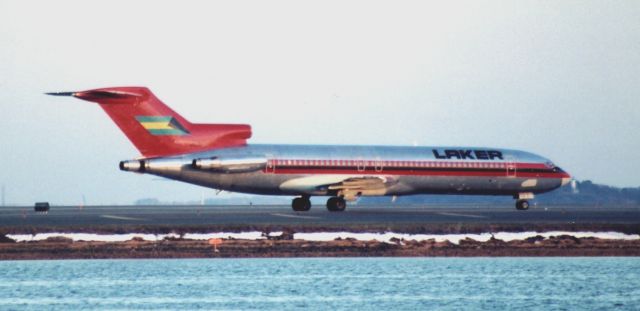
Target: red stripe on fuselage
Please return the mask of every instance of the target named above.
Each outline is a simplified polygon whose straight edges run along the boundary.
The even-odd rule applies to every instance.
[[[388,170],[376,171],[372,169],[360,171],[356,169],[329,169],[307,168],[302,169],[294,168],[276,168],[273,173],[278,174],[333,174],[356,175],[392,175],[415,176],[467,176],[474,177],[478,176],[493,177],[506,177],[507,175],[505,171],[487,171],[451,170],[440,171],[432,170]],[[561,173],[551,172],[547,173],[539,172],[516,172],[515,177],[553,178],[567,178],[570,176],[565,173]]]
[[[547,165],[538,163],[478,162],[450,162],[428,161],[386,161],[352,160],[289,160],[277,159],[270,163],[270,168],[263,171],[267,173],[282,174],[334,174],[357,175],[391,175],[414,176],[458,176],[481,177],[513,177],[536,178],[569,178],[568,173],[561,171],[555,171]],[[507,174],[507,168],[515,170]],[[376,163],[385,165],[375,165]]]

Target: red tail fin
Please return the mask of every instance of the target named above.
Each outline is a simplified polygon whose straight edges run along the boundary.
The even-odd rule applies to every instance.
[[[251,137],[251,129],[249,125],[233,124],[192,124],[160,101],[149,89],[142,87],[116,87],[99,89],[70,93],[59,93],[51,95],[71,95],[78,98],[98,103],[118,126],[141,153],[144,157],[151,157],[183,154],[211,149],[246,145],[246,140]]]

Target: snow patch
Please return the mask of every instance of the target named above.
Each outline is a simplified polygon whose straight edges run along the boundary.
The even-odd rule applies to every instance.
[[[398,239],[422,241],[433,239],[437,242],[447,241],[456,244],[467,238],[482,242],[489,241],[492,236],[496,239],[505,241],[522,240],[540,235],[545,238],[553,236],[567,235],[579,238],[591,238],[621,240],[635,240],[640,239],[640,234],[627,234],[616,232],[579,232],[559,231],[539,232],[532,231],[528,232],[506,232],[471,234],[409,234],[389,232],[379,233],[328,232],[294,233],[294,239],[310,241],[332,241],[338,238],[345,239],[353,239],[361,241],[369,241],[373,240],[390,244],[392,239]],[[166,238],[181,238],[179,234],[144,234],[140,233],[120,234],[61,233],[41,233],[33,235],[25,234],[10,234],[5,236],[19,242],[45,240],[52,237],[62,237],[71,239],[75,241],[120,242],[131,240],[137,238],[147,241],[160,241]],[[258,231],[236,233],[230,232],[200,233],[188,233],[183,235],[182,239],[193,240],[207,240],[216,238],[229,239],[259,240],[268,238],[262,232]],[[273,232],[268,234],[269,237],[279,236],[283,232]]]
[[[29,241],[38,241],[45,240],[52,237],[60,237],[72,239],[74,241],[118,242],[122,242],[138,238],[147,241],[160,241],[166,238],[180,238],[181,236],[175,233],[165,234],[144,234],[140,233],[120,234],[100,234],[78,233],[57,233],[41,233],[33,235],[25,234],[5,235],[18,242]],[[188,233],[183,235],[182,238],[190,240],[207,240],[215,238],[230,239],[246,239],[251,240],[266,239],[262,232],[256,231],[244,232],[238,233],[222,232],[201,234],[199,233]],[[273,232],[268,235],[273,236],[281,235],[283,232]]]
[[[294,233],[294,238],[310,241],[331,241],[340,238],[344,239],[351,238],[361,241],[366,241],[375,240],[381,242],[391,243],[392,238],[398,239],[422,241],[433,239],[437,242],[441,242],[448,241],[457,245],[462,240],[469,238],[476,241],[485,242],[490,240],[492,236],[496,239],[505,241],[522,240],[540,235],[545,238],[553,236],[567,235],[579,238],[586,238],[590,237],[602,239],[629,240],[640,239],[640,235],[636,234],[627,234],[616,232],[569,232],[563,231],[537,232],[532,231],[530,232],[505,232],[472,234],[407,234],[390,232],[380,233],[363,233],[339,232]]]
[[[203,234],[199,233],[188,233],[183,235],[183,239],[196,240],[207,240],[215,238],[230,239],[242,239],[253,240],[266,239],[262,232],[258,231],[254,231],[250,232],[230,233],[226,232],[208,233]],[[268,235],[273,236],[281,235],[281,232],[273,232]]]
[[[163,239],[166,237],[179,237],[179,235],[173,234],[164,234],[160,235],[136,233],[124,234],[110,234],[106,235],[100,234],[78,233],[40,233],[33,235],[24,234],[12,235],[6,235],[6,236],[19,242],[26,241],[38,241],[45,240],[52,237],[60,237],[72,239],[74,241],[89,241],[112,242],[121,242],[131,240],[135,238],[139,238],[146,241],[158,241]]]

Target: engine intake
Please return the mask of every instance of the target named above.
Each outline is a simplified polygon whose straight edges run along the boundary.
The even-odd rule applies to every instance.
[[[128,160],[126,161],[120,161],[119,166],[120,170],[124,171],[141,172],[141,173],[145,171],[145,166],[146,164],[144,160]]]
[[[257,171],[265,168],[267,163],[267,159],[258,157],[250,158],[225,158],[211,157],[213,158],[195,159],[192,162],[192,167],[196,169],[218,171],[224,173],[241,173]]]

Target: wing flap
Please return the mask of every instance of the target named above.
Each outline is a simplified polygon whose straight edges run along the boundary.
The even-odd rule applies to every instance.
[[[323,175],[319,176],[309,176],[288,180],[280,185],[281,189],[303,194],[316,195],[321,195],[336,194],[340,196],[344,196],[346,200],[352,200],[360,196],[372,196],[385,195],[389,187],[397,183],[397,180],[388,176],[363,176],[341,175]]]

